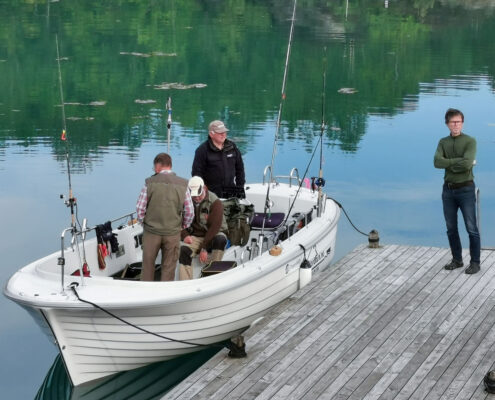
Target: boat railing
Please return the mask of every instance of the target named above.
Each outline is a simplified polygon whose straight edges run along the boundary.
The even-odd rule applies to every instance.
[[[74,251],[74,244],[76,247],[76,251],[78,252],[79,262],[79,273],[81,280],[82,285],[84,281],[83,278],[84,274],[83,267],[83,263],[81,257],[79,253],[80,252],[78,240],[78,237],[80,237],[83,244],[83,253],[84,251],[84,242],[87,232],[95,231],[97,226],[89,227],[86,226],[86,220],[84,220],[83,225],[81,230],[77,230],[77,227],[73,226],[64,229],[61,234],[61,255],[58,259],[57,263],[61,268],[61,278],[62,292],[64,292],[65,258],[65,237],[68,232],[72,233],[71,244]],[[112,223],[125,219],[129,219],[132,226],[135,222],[134,216],[135,212],[132,212],[109,221]]]
[[[251,250],[250,246],[245,246],[242,251],[240,256],[240,260],[243,265],[244,265],[244,261],[245,253],[247,252],[249,253],[249,257],[248,260],[250,259]]]
[[[272,167],[271,169],[271,165],[267,165],[264,169],[263,176],[263,186],[265,183],[266,176],[268,171],[270,171],[271,174]]]
[[[292,181],[295,180],[298,186],[299,185],[301,184],[301,179],[299,178],[299,174],[298,169],[294,167],[295,168],[292,168],[289,175],[281,175],[273,176],[271,179],[270,183],[279,183],[280,178],[281,179],[288,179],[289,181],[289,187],[293,186],[292,185]],[[268,171],[270,171],[270,176],[272,171],[270,165],[269,165],[265,167],[263,175],[263,185],[265,184],[266,178]]]

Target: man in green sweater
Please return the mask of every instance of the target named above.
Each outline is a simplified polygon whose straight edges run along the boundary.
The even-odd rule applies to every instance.
[[[450,135],[440,140],[434,157],[434,167],[445,169],[443,190],[442,194],[443,208],[447,229],[447,234],[453,259],[444,268],[449,271],[463,266],[462,255],[462,248],[458,230],[458,208],[461,211],[469,238],[470,246],[470,263],[464,272],[469,275],[480,271],[480,236],[477,225],[475,188],[473,170],[476,154],[476,140],[462,132],[464,116],[460,110],[454,109],[448,109],[445,115],[445,122],[450,131]]]

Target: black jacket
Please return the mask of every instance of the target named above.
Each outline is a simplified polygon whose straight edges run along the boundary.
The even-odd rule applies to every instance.
[[[209,137],[208,140],[201,144],[196,150],[192,168],[192,176],[201,176],[209,190],[213,192],[218,196],[224,198],[231,197],[235,188],[239,188],[243,193],[243,189],[245,182],[245,175],[243,162],[241,154],[235,143],[226,138],[222,151],[215,146]]]

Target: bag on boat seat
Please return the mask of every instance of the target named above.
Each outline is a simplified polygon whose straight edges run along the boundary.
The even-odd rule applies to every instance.
[[[265,229],[275,229],[279,227],[283,222],[285,217],[285,213],[268,213],[265,219],[264,226]],[[261,229],[263,226],[263,220],[266,214],[262,213],[254,213],[253,219],[251,223],[251,228],[256,229]]]
[[[231,244],[244,246],[248,242],[250,231],[250,222],[254,212],[254,205],[249,203],[245,200],[241,200],[235,197],[233,197],[223,201],[224,211],[225,218],[228,226],[228,238]]]
[[[201,277],[204,277],[220,273],[236,267],[237,263],[234,261],[212,261],[201,269]]]
[[[114,279],[131,280],[139,280],[141,275],[142,269],[142,262],[134,262],[136,263],[127,264],[123,270],[118,272],[112,276]],[[155,264],[155,280],[160,280],[161,272],[161,264]]]

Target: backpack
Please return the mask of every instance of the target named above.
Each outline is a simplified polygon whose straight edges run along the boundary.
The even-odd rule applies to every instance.
[[[232,246],[233,245],[237,245],[244,246],[248,241],[251,228],[250,227],[250,222],[254,213],[254,205],[245,200],[241,200],[235,197],[223,200],[224,214],[228,227],[228,238]]]

